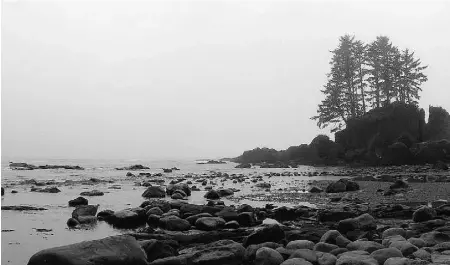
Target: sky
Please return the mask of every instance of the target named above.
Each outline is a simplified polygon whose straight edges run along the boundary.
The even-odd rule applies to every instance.
[[[368,43],[380,35],[388,35],[395,46],[411,49],[429,67],[426,71],[429,81],[424,84],[420,106],[427,109],[429,105],[440,106],[450,110],[450,81],[449,75],[450,49],[450,1],[239,1],[235,0],[221,1],[73,1],[55,0],[41,1],[3,0],[2,5],[2,60],[1,115],[2,153],[3,157],[147,159],[236,157],[246,150],[261,146],[281,149],[309,142],[319,133],[329,134],[329,129],[320,130],[310,118],[316,114],[317,105],[323,98],[320,91],[325,83],[331,57],[330,51],[337,47],[339,36],[351,34]]]

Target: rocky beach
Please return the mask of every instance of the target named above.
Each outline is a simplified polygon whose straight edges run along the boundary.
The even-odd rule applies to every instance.
[[[122,163],[94,164],[75,164],[70,160],[72,167],[40,167],[20,170],[5,163],[2,172],[2,184],[5,193],[2,197],[2,264],[84,264],[88,261],[100,264],[319,264],[450,264],[450,218],[450,175],[448,170],[436,169],[433,165],[378,167],[320,167],[300,166],[296,168],[236,168],[236,163],[212,164],[189,162],[149,162],[136,165]]]

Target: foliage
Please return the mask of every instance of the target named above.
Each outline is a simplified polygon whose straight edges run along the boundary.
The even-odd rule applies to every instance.
[[[441,107],[437,107],[429,106],[429,118],[428,122],[426,126],[426,136],[427,140],[435,140],[446,139],[450,140],[450,115],[446,110]]]
[[[379,36],[371,44],[365,44],[361,41],[355,40],[354,36],[347,35],[340,37],[338,47],[332,51],[332,58],[330,62],[331,69],[327,76],[328,80],[321,91],[325,97],[318,106],[317,115],[311,118],[317,121],[317,125],[322,128],[332,125],[332,132],[340,130],[352,119],[363,116],[369,108],[377,108],[388,105],[392,102],[396,101],[411,104],[417,104],[422,83],[427,81],[427,77],[423,72],[428,66],[421,66],[420,60],[414,58],[414,53],[407,49],[401,51],[385,36]]]

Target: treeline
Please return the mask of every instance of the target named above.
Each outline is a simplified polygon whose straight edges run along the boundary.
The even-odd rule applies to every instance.
[[[427,77],[423,72],[428,66],[422,66],[420,59],[415,58],[415,53],[406,48],[402,50],[393,44],[387,36],[379,36],[372,42],[367,44],[349,35],[340,37],[338,47],[331,51],[332,57],[330,64],[331,68],[327,76],[328,80],[322,91],[326,97],[318,106],[318,115],[311,118],[317,121],[318,127],[323,128],[333,124],[332,132],[340,130],[345,126],[350,119],[362,116],[371,109],[386,106],[395,101],[411,104],[417,104],[422,83],[427,81]]]

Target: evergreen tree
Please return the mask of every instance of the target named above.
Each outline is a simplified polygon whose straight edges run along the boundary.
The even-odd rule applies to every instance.
[[[367,45],[362,42],[358,40],[359,41],[355,41],[353,48],[354,48],[354,52],[356,67],[356,84],[357,90],[361,94],[357,94],[358,102],[360,102],[359,106],[361,107],[358,112],[358,117],[366,113],[366,96],[367,82],[366,78],[368,71],[366,68],[367,60]]]
[[[422,72],[429,66],[421,66],[421,61],[414,58],[414,52],[410,52],[409,49],[406,49],[401,52],[400,59],[400,75],[398,83],[398,101],[413,104],[417,104],[417,100],[420,98],[419,93],[422,89],[420,87],[422,83],[428,81],[427,76]]]

